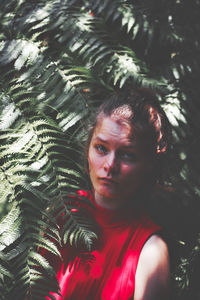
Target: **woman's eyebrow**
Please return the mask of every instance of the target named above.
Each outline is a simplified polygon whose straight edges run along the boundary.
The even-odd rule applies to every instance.
[[[135,150],[136,148],[136,146],[130,143],[131,144],[124,145],[122,145],[119,147],[127,150]],[[94,139],[95,143],[96,141],[101,142],[107,144],[109,144],[109,141],[108,141],[102,137],[100,136],[96,136]]]
[[[134,152],[136,152],[136,148],[134,146],[128,145],[126,146],[122,146],[119,148],[123,151],[128,151],[136,153]]]
[[[104,143],[108,143],[108,141],[99,136],[97,136],[93,139],[96,141],[96,140],[101,142]]]

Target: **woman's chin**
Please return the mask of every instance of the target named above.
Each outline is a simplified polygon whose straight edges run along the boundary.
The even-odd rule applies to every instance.
[[[95,199],[98,203],[103,202],[110,202],[110,201],[118,199],[118,195],[115,191],[106,189],[104,188],[105,189],[101,189],[95,190]]]
[[[115,188],[114,188],[110,186],[104,186],[100,187],[98,190],[97,188],[97,193],[103,197],[108,198],[116,198],[118,194]]]

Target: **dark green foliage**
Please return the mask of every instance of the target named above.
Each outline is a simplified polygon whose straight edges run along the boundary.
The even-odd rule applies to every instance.
[[[168,190],[159,194],[152,205],[152,212],[168,233],[170,247],[172,254],[173,288],[173,299],[199,299],[200,291],[197,281],[200,276],[199,262],[200,258],[199,227],[200,212],[199,189],[199,146],[200,142],[199,103],[200,86],[198,81],[200,73],[200,2],[196,0],[179,0],[175,1],[153,0],[130,1],[118,0],[90,0],[86,1],[74,0],[25,1],[3,0],[0,4],[0,142],[0,214],[1,218],[0,235],[0,299],[24,299],[27,290],[31,299],[44,299],[51,281],[51,290],[57,290],[54,271],[50,265],[37,251],[38,247],[43,247],[57,256],[60,243],[69,241],[72,245],[91,250],[96,239],[94,224],[81,213],[73,211],[77,204],[67,200],[67,195],[73,195],[77,189],[88,186],[83,169],[83,147],[85,139],[85,123],[102,99],[120,89],[127,89],[131,86],[151,87],[159,95],[161,103],[168,116],[173,127],[173,141],[172,162],[169,169],[170,179],[166,182]],[[66,210],[66,224],[61,233],[51,213],[59,208]]]

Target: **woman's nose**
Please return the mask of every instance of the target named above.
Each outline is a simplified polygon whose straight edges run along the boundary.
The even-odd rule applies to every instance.
[[[118,167],[118,163],[117,162],[115,153],[111,153],[109,154],[105,157],[104,166],[104,170],[108,172],[108,174],[111,173],[116,172]]]

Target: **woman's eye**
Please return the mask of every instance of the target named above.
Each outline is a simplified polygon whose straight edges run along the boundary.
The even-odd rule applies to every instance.
[[[98,145],[95,145],[95,149],[96,149],[98,153],[102,154],[106,154],[107,152],[107,148],[104,146],[100,144],[96,144]]]
[[[120,153],[120,158],[123,160],[131,161],[135,161],[136,159],[136,155],[134,153],[130,152],[124,152]]]

